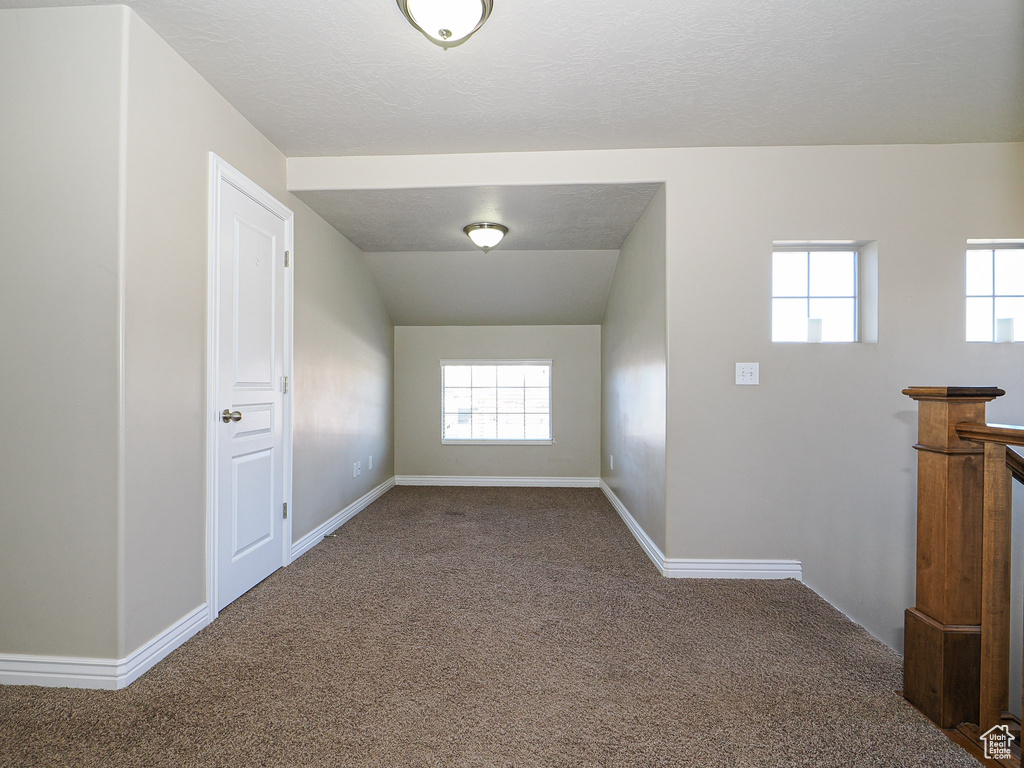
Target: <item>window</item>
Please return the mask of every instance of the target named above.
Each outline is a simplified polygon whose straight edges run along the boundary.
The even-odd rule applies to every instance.
[[[1015,341],[1017,335],[1024,341],[1024,243],[1018,242],[987,243],[969,240],[966,255],[966,339],[970,342]]]
[[[551,419],[551,360],[541,361],[441,361],[442,375],[442,443],[489,443],[550,444],[552,440]]]
[[[773,250],[772,273],[772,341],[777,342],[853,342],[858,340],[858,264],[859,250],[856,244],[807,244],[782,246],[776,242]]]

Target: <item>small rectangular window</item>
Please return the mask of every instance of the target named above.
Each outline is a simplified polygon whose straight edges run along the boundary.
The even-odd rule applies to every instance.
[[[773,249],[772,274],[772,341],[777,342],[854,342],[859,340],[858,293],[858,274],[859,250],[856,244],[809,243],[781,245],[777,242]]]
[[[969,241],[966,256],[966,341],[971,342],[1014,341],[1024,340],[1024,242]]]
[[[441,364],[442,376],[442,443],[487,443],[550,444],[552,440],[551,415],[551,361],[460,361],[442,360]]]

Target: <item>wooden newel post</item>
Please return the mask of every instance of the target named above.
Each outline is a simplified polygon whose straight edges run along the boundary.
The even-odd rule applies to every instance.
[[[942,728],[952,728],[963,722],[978,723],[981,649],[984,446],[960,439],[954,425],[965,422],[985,423],[985,403],[1006,393],[996,387],[910,387],[902,392],[919,403],[918,471],[916,606],[905,611],[904,697]]]

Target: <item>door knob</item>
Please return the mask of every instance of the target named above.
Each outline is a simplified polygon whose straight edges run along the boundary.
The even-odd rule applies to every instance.
[[[235,411],[233,412],[228,409],[224,409],[221,415],[222,420],[225,424],[233,421],[237,422],[242,420],[242,413],[239,411]]]

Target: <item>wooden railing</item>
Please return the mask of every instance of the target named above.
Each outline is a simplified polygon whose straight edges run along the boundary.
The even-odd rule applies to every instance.
[[[1008,450],[1007,455],[1007,465],[1014,479],[1024,484],[1024,458],[1020,454],[1013,450]]]
[[[913,387],[903,391],[919,403],[917,581],[916,606],[906,612],[904,696],[960,743],[965,735],[981,752],[981,737],[994,727],[1009,724],[1011,537],[1011,480],[1024,481],[1024,458],[1007,446],[1024,446],[1024,427],[984,423],[985,403],[1006,393],[996,388]],[[1009,761],[988,764],[1020,765],[1019,749]]]
[[[1018,465],[1020,458],[1008,445],[1024,446],[1024,427],[992,424],[958,423],[955,430],[961,439],[984,444],[983,477],[983,512],[981,649],[979,695],[979,730],[982,734],[1003,721],[1003,712],[1009,708],[1011,581],[1011,479],[1011,462]]]

